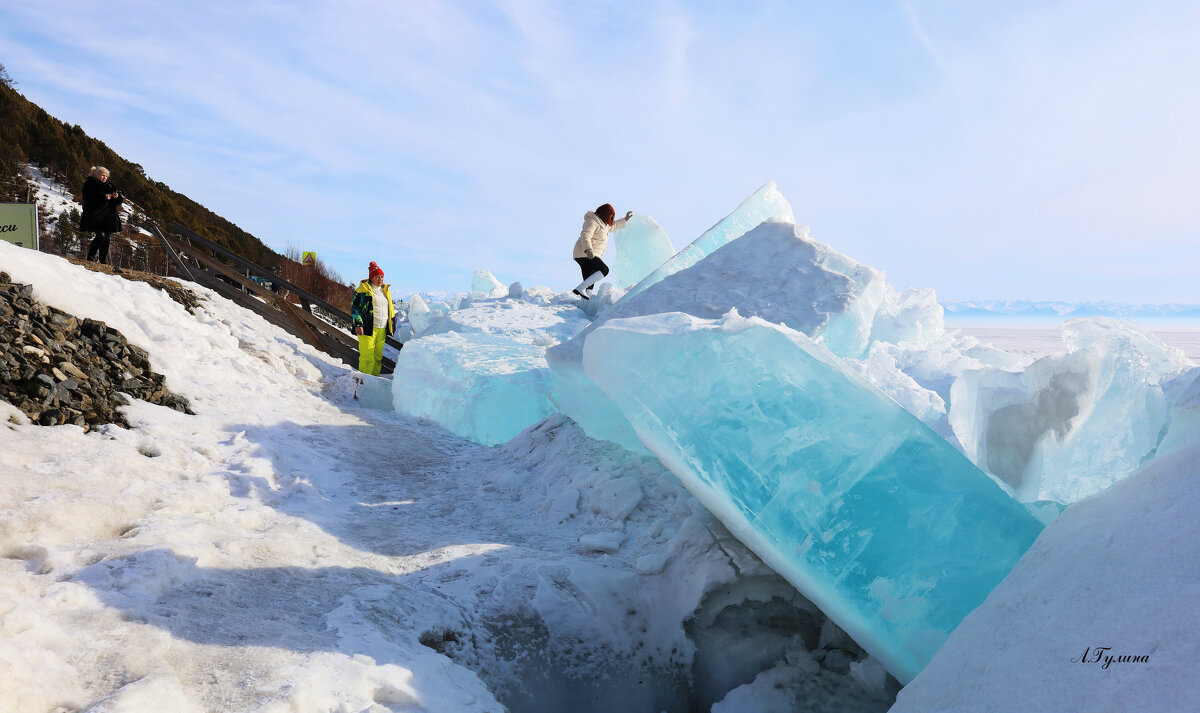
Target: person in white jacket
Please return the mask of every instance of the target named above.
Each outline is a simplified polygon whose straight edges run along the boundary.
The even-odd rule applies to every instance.
[[[627,222],[633,215],[632,211],[627,212],[623,219],[614,220],[615,211],[612,205],[606,203],[594,210],[586,213],[580,235],[574,246],[573,257],[581,269],[583,282],[571,291],[586,300],[590,298],[590,292],[598,281],[609,274],[609,268],[602,260],[611,230],[624,228]]]

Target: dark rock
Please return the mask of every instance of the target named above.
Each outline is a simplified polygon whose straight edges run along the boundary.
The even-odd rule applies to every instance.
[[[7,275],[0,273],[0,399],[12,403],[34,422],[45,425],[72,423],[87,429],[106,422],[128,426],[118,408],[129,403],[129,396],[191,414],[188,399],[172,393],[165,387],[165,378],[154,371],[148,353],[128,343],[122,334],[98,320],[77,318],[33,300],[31,286],[12,284]],[[193,294],[179,288],[180,293]]]
[[[96,338],[102,338],[106,331],[106,325],[102,322],[97,321],[89,318],[85,318],[80,328],[82,333],[86,336]]]

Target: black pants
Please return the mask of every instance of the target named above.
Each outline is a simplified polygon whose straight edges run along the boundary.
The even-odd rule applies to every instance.
[[[607,276],[610,271],[609,267],[598,257],[590,258],[573,258],[581,268],[582,275],[582,279],[585,280],[597,271],[601,272],[603,276]]]
[[[89,245],[87,256],[87,260],[91,260],[95,259],[102,264],[107,264],[111,232],[96,232],[94,237]]]

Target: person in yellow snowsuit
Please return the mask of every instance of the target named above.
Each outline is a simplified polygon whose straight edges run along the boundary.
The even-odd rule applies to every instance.
[[[386,337],[392,334],[395,314],[395,307],[390,296],[389,285],[383,283],[384,271],[374,262],[369,262],[369,278],[361,281],[355,290],[351,312],[352,326],[359,342],[359,370],[364,373],[378,376],[381,372],[383,353]]]

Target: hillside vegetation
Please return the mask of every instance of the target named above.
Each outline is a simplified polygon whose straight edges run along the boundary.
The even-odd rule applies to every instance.
[[[81,189],[91,167],[99,164],[110,169],[115,183],[136,208],[119,240],[115,238],[111,249],[114,265],[173,275],[173,269],[155,240],[135,229],[151,222],[163,227],[175,221],[236,253],[335,304],[349,306],[351,292],[340,277],[318,261],[316,270],[308,270],[264,244],[261,240],[192,199],[147,176],[142,166],[118,155],[102,141],[88,135],[81,127],[56,119],[17,91],[15,83],[0,63],[0,202],[28,202],[30,194],[26,166],[33,165],[71,191],[76,201],[81,201]],[[91,235],[78,233],[78,211],[65,211],[61,217],[39,207],[43,230],[41,251],[81,258]]]

